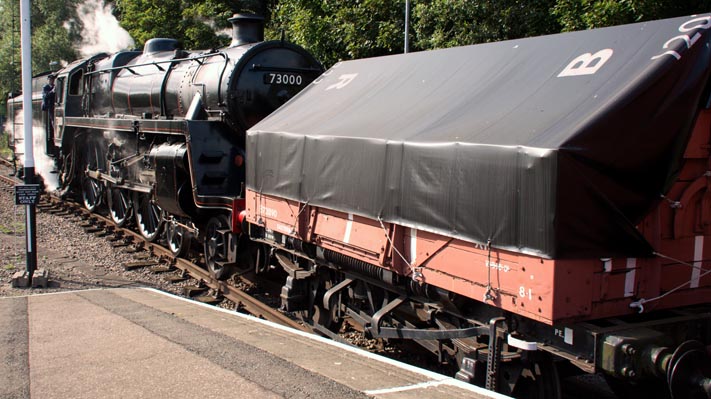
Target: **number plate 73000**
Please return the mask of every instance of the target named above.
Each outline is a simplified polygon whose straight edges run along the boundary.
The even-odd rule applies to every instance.
[[[303,81],[303,77],[301,75],[293,73],[265,73],[264,78],[264,83],[268,84],[285,85],[302,85]]]

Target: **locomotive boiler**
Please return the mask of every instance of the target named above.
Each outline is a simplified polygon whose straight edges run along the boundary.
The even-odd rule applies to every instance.
[[[48,153],[56,157],[60,194],[79,192],[86,208],[93,210],[105,200],[114,223],[123,225],[135,219],[136,226],[146,240],[153,241],[165,235],[169,247],[176,254],[184,253],[193,237],[203,241],[208,252],[207,263],[217,273],[236,259],[239,225],[233,216],[238,213],[244,192],[244,142],[246,130],[293,97],[322,72],[322,67],[305,49],[282,40],[263,42],[263,19],[255,15],[237,14],[229,20],[233,25],[232,43],[226,48],[186,52],[175,39],[157,38],[147,41],[142,51],[123,51],[112,54],[100,54],[73,62],[55,73],[57,98],[54,129],[47,128]],[[20,98],[9,101],[14,109],[21,109]]]

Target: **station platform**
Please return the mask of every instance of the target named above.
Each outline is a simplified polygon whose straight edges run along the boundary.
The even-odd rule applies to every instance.
[[[508,398],[503,395],[322,338],[293,330],[249,316],[202,304],[151,289],[109,289],[78,291],[0,299],[0,398],[368,398]]]

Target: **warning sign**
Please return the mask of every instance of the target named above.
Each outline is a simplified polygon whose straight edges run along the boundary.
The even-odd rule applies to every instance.
[[[41,190],[41,186],[38,184],[26,184],[22,185],[15,185],[15,205],[35,205],[38,203]]]

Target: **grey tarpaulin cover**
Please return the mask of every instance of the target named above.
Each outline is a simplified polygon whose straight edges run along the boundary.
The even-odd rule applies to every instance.
[[[711,17],[703,15],[433,51],[340,62],[306,89],[247,133],[247,187],[256,191],[475,242],[549,258],[563,258],[649,255],[653,249],[634,227],[673,182],[698,109],[706,96],[710,62]]]

